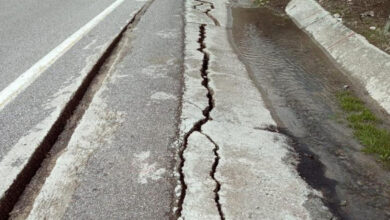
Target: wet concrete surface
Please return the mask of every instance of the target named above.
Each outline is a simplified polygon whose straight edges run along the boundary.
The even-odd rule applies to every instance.
[[[342,219],[386,219],[390,218],[389,193],[390,175],[373,157],[360,152],[363,147],[354,139],[351,130],[342,118],[342,113],[337,104],[335,95],[338,91],[342,91],[344,85],[350,85],[352,90],[358,90],[358,86],[354,86],[315,44],[309,37],[295,26],[292,21],[284,17],[274,15],[268,9],[250,8],[232,8],[232,29],[231,40],[241,59],[245,64],[252,78],[259,89],[279,126],[276,130],[289,136],[292,144],[300,156],[298,170],[303,179],[310,185],[323,193],[325,202],[336,216]]]

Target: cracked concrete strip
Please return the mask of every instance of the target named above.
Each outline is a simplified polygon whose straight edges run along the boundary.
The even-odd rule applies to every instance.
[[[176,200],[174,210],[177,218],[187,218],[188,213],[183,213],[184,204],[188,204],[189,200],[186,197],[187,189],[190,193],[192,189],[188,190],[185,178],[184,169],[186,165],[185,153],[187,149],[190,136],[200,130],[202,125],[208,120],[211,100],[211,95],[207,85],[208,85],[207,73],[205,72],[208,64],[207,56],[203,50],[204,32],[204,23],[214,24],[207,15],[207,14],[198,10],[197,7],[205,5],[195,1],[185,1],[185,23],[184,78],[184,87],[180,128],[180,137],[182,144],[178,151],[177,166],[178,185],[175,190],[176,194]],[[195,215],[201,215],[208,216],[208,214],[201,214],[200,212]],[[211,165],[210,170],[213,169]]]
[[[186,197],[183,204],[183,209],[182,213],[183,219],[189,220],[192,219],[220,219],[217,207],[214,200],[215,196],[214,190],[216,186],[216,182],[212,178],[210,174],[215,158],[213,153],[214,145],[206,136],[198,132],[195,132],[190,135],[184,156],[186,159],[186,163],[184,164],[183,171],[185,176],[185,180],[188,188],[186,193]]]
[[[184,89],[180,129],[182,137],[186,132],[187,134],[196,122],[204,118],[202,111],[208,106],[208,101],[206,95],[208,90],[201,84],[203,80],[200,73],[200,68],[202,67],[203,59],[203,54],[197,50],[199,48],[199,44],[197,43],[199,36],[199,24],[187,23],[185,29],[186,36],[185,37],[185,42],[184,75],[184,84],[186,85]]]
[[[177,203],[177,208],[175,211],[177,218],[187,218],[182,214],[183,209],[183,205],[186,199],[187,186],[185,178],[186,178],[183,170],[186,162],[186,159],[184,155],[187,149],[189,138],[194,132],[201,131],[201,128],[209,119],[210,112],[213,108],[211,91],[208,85],[209,81],[207,76],[208,56],[204,51],[205,24],[198,25],[198,40],[196,41],[200,46],[196,49],[202,56],[198,57],[197,62],[200,69],[191,73],[195,73],[195,79],[200,77],[201,81],[197,80],[199,88],[203,89],[196,92],[200,91],[204,92],[200,102],[204,102],[204,108],[198,109],[201,111],[194,111],[198,113],[198,117],[199,118],[193,118],[189,125],[187,120],[192,118],[190,117],[184,117],[189,113],[188,105],[184,105],[186,104],[185,98],[187,98],[187,94],[191,98],[195,98],[200,93],[193,93],[197,90],[187,90],[187,87],[185,87],[183,104],[182,117],[181,128],[188,129],[180,132],[183,140],[178,152],[178,161],[177,171],[179,175],[178,185],[177,192],[180,192],[178,196]],[[199,110],[193,107],[199,107],[196,103],[190,101],[192,110]],[[185,83],[188,82],[186,76],[185,74]],[[185,63],[189,60],[185,58]],[[200,112],[202,116],[199,116]],[[183,127],[187,125],[190,126]],[[214,176],[211,177],[214,179]],[[183,72],[186,74],[187,72]]]

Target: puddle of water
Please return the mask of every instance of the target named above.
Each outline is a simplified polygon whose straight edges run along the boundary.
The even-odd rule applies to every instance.
[[[352,84],[311,40],[307,35],[300,30],[288,19],[274,15],[269,10],[262,8],[232,8],[233,25],[231,40],[241,59],[245,64],[253,80],[258,87],[272,112],[273,116],[282,130],[292,138],[296,149],[300,153],[301,161],[298,170],[303,178],[313,187],[322,191],[325,196],[325,201],[334,213],[343,219],[386,219],[390,217],[389,183],[390,177],[388,172],[382,169],[372,157],[361,153],[362,146],[353,138],[352,131],[344,124],[337,122],[337,115],[341,113],[336,102],[335,94],[343,89],[344,85]]]

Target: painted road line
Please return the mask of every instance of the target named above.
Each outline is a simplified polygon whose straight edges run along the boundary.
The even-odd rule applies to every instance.
[[[77,43],[81,39],[106,17],[120,5],[126,0],[117,0],[95,17],[65,40],[59,45],[42,58],[25,72],[0,92],[0,111],[15,98],[25,89],[31,84],[47,69],[58,59]]]

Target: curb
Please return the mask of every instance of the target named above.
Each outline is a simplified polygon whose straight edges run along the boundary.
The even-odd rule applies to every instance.
[[[358,80],[364,87],[372,98],[377,101],[380,106],[390,115],[390,55],[371,44],[362,36],[351,30],[338,21],[327,11],[323,8],[314,0],[291,0],[285,10],[289,17],[294,21],[297,26],[310,35],[313,40],[338,64],[345,70],[346,74]]]

